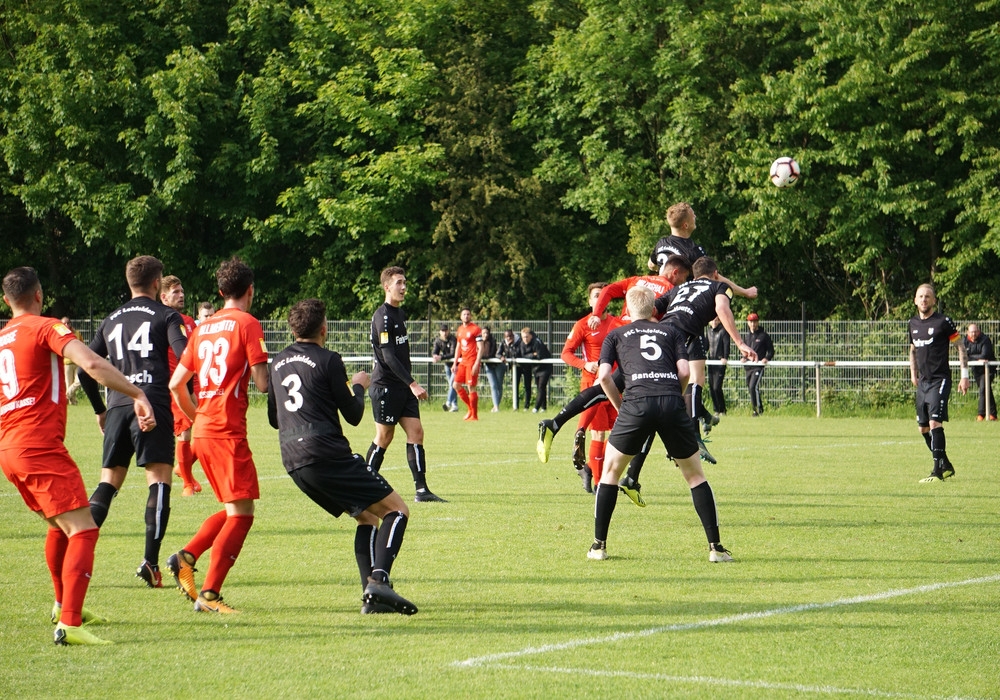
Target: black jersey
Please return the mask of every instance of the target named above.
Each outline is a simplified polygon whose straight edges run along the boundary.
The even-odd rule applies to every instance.
[[[613,364],[617,362],[625,378],[625,394],[629,399],[650,396],[681,395],[681,386],[677,371],[677,361],[681,359],[688,360],[685,335],[675,327],[651,321],[639,320],[611,331],[605,339],[600,353],[600,364]]]
[[[684,257],[692,265],[698,259],[707,255],[706,251],[699,245],[688,238],[672,235],[658,240],[649,257],[650,262],[655,265],[657,269],[661,269],[670,255],[678,255]]]
[[[402,308],[383,303],[375,313],[372,320],[370,338],[374,354],[374,368],[372,374],[372,383],[380,385],[398,385],[409,386],[414,380],[411,373],[411,365],[409,343],[405,321],[405,313]]]
[[[666,294],[656,299],[656,311],[664,317],[660,321],[676,326],[681,329],[689,339],[703,334],[705,326],[716,316],[716,297],[722,295],[731,300],[734,294],[728,284],[706,278],[698,278],[675,287]]]
[[[959,336],[959,331],[951,319],[935,311],[927,319],[922,319],[918,316],[911,318],[908,324],[910,343],[915,349],[916,361],[919,379],[924,380],[951,378],[949,362],[949,345]]]
[[[171,399],[168,386],[171,375],[167,351],[172,348],[176,357],[182,357],[187,341],[186,329],[182,316],[175,310],[149,297],[141,296],[128,301],[103,320],[89,346],[99,356],[104,357],[132,383],[142,389],[153,406],[169,408]],[[81,382],[97,413],[102,412],[103,404],[96,381],[81,374]],[[133,399],[116,391],[108,390],[108,407],[133,406]]]
[[[349,458],[353,454],[349,442],[343,433],[338,414],[338,410],[351,425],[359,425],[364,413],[364,391],[360,384],[350,386],[342,356],[313,343],[295,342],[275,356],[269,369],[268,418],[271,425],[279,430],[280,447],[283,464],[288,471],[325,460]]]

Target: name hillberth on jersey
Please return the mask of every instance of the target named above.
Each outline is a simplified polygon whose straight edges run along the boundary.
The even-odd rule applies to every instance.
[[[186,328],[180,314],[175,310],[147,297],[137,297],[128,301],[104,320],[90,344],[90,348],[101,357],[106,357],[133,384],[143,389],[152,404],[169,406],[170,400],[168,385],[170,377],[168,349],[172,348],[176,356],[181,357],[187,342]],[[132,399],[116,391],[108,391],[108,407],[133,406]]]
[[[613,364],[617,362],[625,378],[625,389],[623,394],[627,399],[669,395],[681,395],[681,386],[677,371],[677,361],[681,359],[687,360],[686,339],[683,333],[673,326],[642,320],[610,331],[602,347],[600,364]]]

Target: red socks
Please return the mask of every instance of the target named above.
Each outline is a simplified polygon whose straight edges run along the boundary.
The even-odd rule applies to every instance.
[[[229,571],[235,563],[240,553],[248,533],[252,526],[254,519],[254,515],[235,515],[227,517],[224,524],[212,545],[213,552],[202,590],[208,590],[220,592],[223,583]]]
[[[60,621],[67,626],[81,626],[83,603],[88,589],[93,568],[94,554],[99,535],[99,529],[95,528],[79,532],[68,539],[61,567],[62,591],[62,611]],[[45,550],[48,556],[48,542]]]

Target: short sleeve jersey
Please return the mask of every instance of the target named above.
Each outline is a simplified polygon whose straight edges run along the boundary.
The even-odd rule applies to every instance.
[[[383,386],[391,385],[408,386],[414,381],[411,372],[411,364],[409,342],[405,320],[405,313],[403,309],[384,302],[375,313],[372,320],[370,339],[375,359],[371,382]]]
[[[62,352],[67,344],[76,338],[71,330],[57,319],[25,314],[14,318],[0,332],[0,443],[0,449],[38,447],[49,447],[56,441],[62,442],[65,438],[66,416],[65,384],[63,378]]]
[[[910,319],[908,326],[910,343],[915,349],[916,361],[919,378],[923,380],[943,379],[951,377],[949,362],[949,345],[958,338],[959,332],[953,321],[939,312],[935,312],[925,319],[916,316]]]
[[[199,386],[197,394],[198,402],[193,430],[193,438],[246,438],[246,415],[251,367],[268,361],[261,323],[252,315],[234,308],[224,308],[198,326],[182,355],[179,364],[197,375]]]
[[[268,397],[269,421],[278,428],[282,461],[288,471],[327,460],[348,458],[352,456],[351,446],[343,433],[338,413],[338,408],[353,424],[355,419],[359,422],[364,410],[364,403],[358,401],[349,382],[341,355],[312,343],[296,342],[278,353],[271,364]]]
[[[664,314],[662,321],[680,328],[689,338],[702,335],[705,327],[716,315],[716,296],[725,296],[731,301],[734,295],[728,284],[706,278],[698,278],[675,287],[667,295],[656,300],[656,309]]]
[[[147,297],[136,297],[128,301],[103,320],[89,346],[100,357],[107,357],[113,366],[126,376],[131,383],[141,388],[153,406],[169,410],[171,398],[168,387],[171,374],[168,355],[171,349],[178,357],[187,345],[187,331],[180,314],[175,310]],[[118,392],[108,391],[108,408],[133,405],[132,399]]]
[[[456,352],[456,362],[460,363],[466,361],[470,363],[474,361],[478,352],[478,342],[482,340],[482,333],[481,329],[477,324],[470,322],[470,323],[459,326],[456,332],[457,345]]]
[[[624,279],[606,286],[602,290],[594,310],[599,315],[603,313],[612,299],[624,299],[629,289],[635,286],[644,286],[653,290],[654,294],[658,297],[663,295],[673,288],[672,283],[662,276],[657,275],[637,276]],[[627,323],[632,320],[626,303],[622,308],[621,321]]]
[[[602,347],[600,363],[613,365],[616,361],[624,375],[625,383],[624,395],[629,399],[665,395],[681,395],[681,387],[677,369],[677,360],[688,358],[685,337],[681,331],[674,326],[640,319],[609,333]]]
[[[598,362],[604,339],[610,331],[622,324],[619,318],[609,315],[604,317],[596,330],[591,330],[588,323],[591,316],[589,314],[576,322],[566,340],[560,358],[567,364],[577,368],[585,373],[584,364],[591,361]],[[575,353],[579,348],[581,356]],[[594,375],[590,375],[592,380]]]
[[[688,238],[672,235],[658,240],[654,247],[649,259],[658,269],[663,267],[670,255],[678,255],[687,259],[690,264],[702,257],[707,255],[706,251],[699,245]]]

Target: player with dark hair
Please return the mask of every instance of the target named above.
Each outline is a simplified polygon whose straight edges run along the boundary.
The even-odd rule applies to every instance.
[[[236,562],[254,520],[254,501],[259,498],[259,487],[256,469],[247,439],[248,388],[251,377],[259,391],[268,392],[267,354],[261,323],[249,313],[255,293],[253,270],[235,256],[221,264],[216,275],[218,288],[224,300],[224,307],[197,327],[170,381],[170,389],[179,407],[193,422],[193,449],[219,501],[224,504],[224,509],[208,517],[193,538],[178,552],[168,558],[167,565],[181,591],[194,602],[194,610],[228,614],[237,612],[222,600],[221,589],[229,571]],[[196,560],[211,547],[213,553],[200,594],[196,586],[194,576]],[[186,386],[196,372],[199,379],[198,403],[196,408]]]
[[[381,271],[380,280],[386,299],[376,311],[372,320],[370,339],[374,355],[374,368],[369,389],[376,430],[376,434],[367,452],[366,462],[376,473],[380,470],[387,449],[392,441],[397,422],[402,427],[406,436],[406,449],[407,461],[414,481],[416,502],[446,502],[430,491],[427,485],[423,427],[420,418],[419,401],[428,399],[428,392],[412,376],[408,333],[405,324],[405,311],[401,308],[406,292],[406,280],[403,268],[394,266]]]
[[[191,429],[192,423],[171,398],[171,409],[174,421],[174,433],[176,446],[175,453],[176,465],[174,473],[182,479],[184,496],[191,496],[202,491],[201,484],[194,478],[192,470],[195,459],[191,445]],[[160,299],[162,303],[178,312],[185,326],[187,336],[190,337],[196,327],[195,320],[184,313],[185,293],[180,279],[172,274],[161,279]],[[177,357],[172,348],[168,353],[170,376],[175,369],[177,364]],[[195,376],[193,388],[197,390],[196,378]]]
[[[50,619],[57,625],[54,637],[55,644],[92,645],[110,644],[82,626],[108,621],[83,606],[92,573],[95,547],[99,536],[80,471],[64,445],[66,425],[66,394],[60,358],[68,358],[84,372],[108,388],[130,398],[139,430],[148,431],[156,427],[154,410],[143,391],[74,336],[72,330],[53,318],[41,317],[43,293],[36,271],[28,266],[11,269],[3,279],[3,297],[14,317],[0,332],[0,466],[8,480],[15,486],[29,509],[39,514],[49,525],[44,551],[56,596]]]
[[[689,485],[695,509],[701,520],[709,545],[710,562],[732,562],[731,554],[720,544],[719,526],[714,496],[701,468],[695,425],[684,406],[683,387],[689,377],[685,335],[674,325],[654,322],[654,295],[650,289],[636,287],[629,291],[627,300],[632,313],[632,323],[610,332],[602,348],[598,378],[619,414],[608,441],[604,474],[598,486],[595,507],[595,539],[588,553],[588,559],[607,559],[606,541],[619,490],[618,480],[627,463],[641,450],[651,434],[658,435]],[[616,363],[626,380],[624,401],[611,375]]]
[[[948,403],[951,391],[952,379],[949,363],[949,348],[953,344],[957,347],[961,375],[958,389],[964,396],[969,388],[969,371],[966,350],[960,340],[960,334],[953,321],[935,310],[937,300],[934,288],[931,284],[922,284],[917,289],[914,301],[918,313],[908,321],[910,374],[912,383],[916,388],[915,402],[917,423],[933,459],[932,471],[920,482],[931,483],[953,477],[956,472],[947,455],[943,423],[948,421]]]
[[[145,509],[145,551],[136,574],[150,588],[162,587],[159,558],[162,541],[169,521],[172,472],[175,451],[170,396],[168,385],[170,377],[169,354],[179,356],[187,345],[187,329],[179,313],[157,300],[163,272],[162,262],[151,256],[139,256],[129,261],[126,267],[126,277],[132,298],[109,315],[100,325],[90,344],[91,350],[105,358],[133,383],[143,389],[155,409],[157,428],[148,432],[140,430],[131,397],[116,391],[110,392],[106,407],[97,382],[85,373],[79,373],[81,385],[97,415],[98,424],[104,434],[101,479],[90,499],[92,513],[98,527],[102,526],[109,513],[111,503],[125,480],[133,455],[138,466],[144,469],[149,490]]]
[[[730,305],[733,293],[729,285],[719,280],[716,264],[712,258],[704,256],[695,261],[692,272],[695,278],[674,288],[654,301],[655,315],[662,316],[661,323],[672,325],[681,331],[686,343],[688,364],[691,380],[685,394],[689,414],[695,421],[694,408],[700,401],[698,393],[690,390],[695,376],[704,377],[706,359],[702,342],[702,334],[708,322],[717,317],[736,344],[742,356],[750,361],[756,360],[756,354],[740,337]],[[638,502],[636,492],[640,491],[638,480],[642,464],[631,464],[627,475],[620,483],[621,488],[634,501]],[[709,454],[699,436],[698,440],[701,459],[714,463],[714,458]]]
[[[470,408],[463,420],[478,421],[478,379],[484,348],[480,326],[472,321],[471,310],[467,307],[463,307],[460,312],[461,323],[456,331],[456,349],[453,361],[453,384],[457,396]]]
[[[660,294],[685,281],[691,273],[691,265],[682,256],[671,256],[664,265],[660,274],[656,276],[636,276],[604,287],[588,323],[594,330],[600,325],[600,316],[612,299],[626,297],[627,291],[636,286],[643,286],[649,288],[656,294]],[[540,462],[547,463],[552,441],[561,428],[567,424],[572,418],[598,403],[609,400],[603,389],[598,383],[590,388],[581,392],[557,413],[553,419],[544,419],[538,423],[539,434],[536,449]],[[624,380],[618,372],[613,376],[620,392],[624,386]],[[630,316],[627,299],[622,312],[622,320]],[[636,459],[642,459],[644,455],[640,454]]]
[[[352,451],[341,427],[338,412],[352,425],[359,425],[364,413],[364,391],[369,382],[367,372],[358,372],[348,381],[345,367],[340,354],[325,349],[327,333],[325,305],[317,299],[307,299],[296,303],[289,312],[289,324],[296,341],[276,355],[271,366],[268,396],[268,417],[271,425],[278,429],[283,464],[296,485],[318,505],[336,518],[346,511],[358,521],[354,548],[363,590],[363,613],[397,612],[409,615],[417,612],[416,606],[395,592],[389,579],[392,566],[400,550],[410,513],[400,496],[378,472]],[[383,285],[395,286],[392,281],[403,274],[400,268],[388,268],[391,272]],[[414,381],[410,386],[415,403],[422,388]]]
[[[600,324],[596,329],[590,329],[589,320],[606,283],[599,282],[588,285],[587,294],[591,312],[575,323],[565,342],[560,356],[564,363],[581,371],[580,390],[584,391],[595,385],[601,346],[609,331],[623,324],[619,318],[607,313],[599,314]],[[593,493],[593,483],[601,479],[607,432],[613,426],[617,413],[608,401],[597,403],[581,413],[574,438],[573,463],[583,482],[585,492]],[[585,450],[586,432],[589,426],[591,433],[590,449]]]

